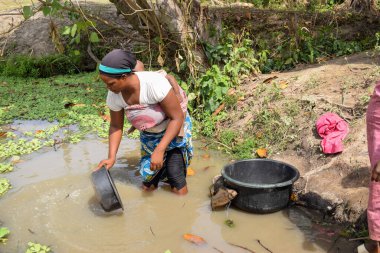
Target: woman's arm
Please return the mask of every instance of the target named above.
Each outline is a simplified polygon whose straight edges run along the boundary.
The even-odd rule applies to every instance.
[[[109,136],[109,146],[108,159],[102,160],[98,165],[98,169],[105,165],[107,169],[110,169],[114,164],[116,160],[116,156],[121,140],[123,131],[124,119],[124,110],[116,111],[114,111],[110,110],[111,122],[110,121]]]
[[[151,156],[151,169],[156,170],[162,168],[163,164],[163,159],[164,153],[166,149],[170,143],[179,133],[184,120],[184,115],[181,109],[179,101],[175,95],[173,90],[170,90],[166,97],[161,101],[160,105],[165,114],[169,118],[169,122],[167,126],[166,131],[160,142],[155,149]]]

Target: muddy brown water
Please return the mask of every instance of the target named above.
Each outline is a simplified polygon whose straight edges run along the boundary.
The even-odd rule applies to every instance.
[[[124,138],[119,151],[117,164],[111,171],[125,208],[124,212],[105,213],[96,200],[90,178],[92,169],[107,153],[107,143],[93,137],[76,144],[64,144],[55,151],[51,148],[26,156],[13,172],[3,175],[11,181],[13,188],[0,199],[0,220],[3,226],[8,227],[11,232],[7,245],[0,245],[0,252],[7,253],[24,252],[29,241],[50,245],[54,252],[64,253],[125,252],[153,252],[162,253],[169,249],[172,253],[201,252],[220,252],[229,253],[250,252],[245,249],[231,244],[239,245],[257,253],[268,252],[294,253],[299,252],[325,252],[335,241],[337,233],[333,228],[328,229],[313,223],[305,210],[293,207],[271,214],[261,215],[246,213],[234,208],[211,212],[208,194],[211,180],[229,160],[226,155],[219,152],[201,149],[205,145],[197,141],[194,159],[191,166],[195,171],[195,175],[188,177],[189,194],[185,196],[175,196],[164,186],[151,193],[141,192],[137,166],[139,158],[139,141]],[[202,237],[207,241],[206,245],[198,246],[184,240],[182,236],[187,233],[195,234]],[[226,219],[232,219],[236,227],[231,228],[224,224]]]

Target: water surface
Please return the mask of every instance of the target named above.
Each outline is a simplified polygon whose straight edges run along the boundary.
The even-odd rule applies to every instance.
[[[174,195],[164,184],[156,192],[146,193],[141,191],[137,166],[139,158],[139,141],[124,138],[119,151],[117,164],[111,171],[125,208],[124,212],[105,213],[96,201],[90,179],[91,172],[97,163],[107,155],[107,142],[95,139],[89,139],[76,144],[61,145],[56,151],[50,148],[25,157],[23,162],[19,163],[14,171],[5,175],[12,183],[13,189],[0,199],[0,219],[3,226],[8,227],[11,231],[7,245],[0,245],[0,252],[8,253],[25,252],[27,241],[37,242],[51,246],[55,253],[89,253],[100,252],[117,253],[121,252],[142,253],[154,252],[162,253],[169,248],[172,253],[209,252],[239,253],[248,251],[233,244],[247,248],[255,252],[270,252],[264,246],[274,253],[319,252],[326,252],[336,239],[337,231],[313,224],[307,210],[291,208],[273,214],[261,215],[246,213],[233,208],[213,212],[210,207],[209,188],[212,179],[229,160],[225,154],[202,149],[203,143],[197,143],[196,154],[191,166],[196,173],[188,178],[189,195],[183,196]],[[207,245],[197,246],[183,239],[184,233],[191,233],[202,237],[207,241]],[[224,223],[227,218],[234,222],[235,227],[231,228]]]

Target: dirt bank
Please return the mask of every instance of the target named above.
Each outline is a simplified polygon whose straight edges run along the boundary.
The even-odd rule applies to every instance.
[[[253,131],[252,124],[257,118],[257,112],[263,104],[261,100],[256,93],[259,88],[263,90],[259,97],[267,97],[267,90],[262,89],[263,86],[277,85],[279,94],[277,98],[270,101],[268,111],[272,108],[285,108],[285,104],[292,100],[293,107],[297,107],[297,113],[290,121],[293,126],[293,131],[280,138],[288,138],[291,134],[293,139],[281,152],[274,144],[267,147],[272,153],[269,157],[287,162],[294,165],[300,170],[301,176],[296,185],[300,200],[314,209],[318,209],[339,221],[346,222],[355,222],[362,217],[367,206],[369,175],[369,164],[366,140],[365,109],[376,81],[380,79],[380,57],[372,52],[367,52],[345,57],[309,66],[301,66],[291,71],[282,73],[275,73],[247,78],[238,92],[243,99],[239,99],[236,106],[231,107],[228,111],[228,118],[218,126],[218,132],[228,128],[241,133],[246,132],[256,136],[258,131]],[[321,152],[320,143],[321,139],[315,131],[315,120],[325,112],[335,112],[349,123],[350,131],[344,142],[344,151],[340,154],[326,155]],[[252,150],[253,155],[256,150]]]

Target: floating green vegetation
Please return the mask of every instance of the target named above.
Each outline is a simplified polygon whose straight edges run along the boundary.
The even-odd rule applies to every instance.
[[[13,170],[13,165],[9,163],[0,163],[0,173],[4,173],[9,172]]]
[[[39,79],[33,78],[16,78],[0,76],[0,92],[1,96],[0,103],[0,173],[7,172],[12,170],[12,158],[19,155],[29,154],[44,147],[55,147],[56,144],[65,143],[77,143],[89,134],[94,134],[102,138],[108,138],[109,119],[109,113],[106,104],[106,97],[107,91],[103,83],[98,77],[96,72],[73,75],[59,76],[52,78]],[[23,132],[13,128],[10,124],[15,120],[41,120],[52,122],[49,126],[36,130]],[[139,132],[137,130],[132,136],[137,137]],[[125,130],[130,127],[126,123]]]
[[[46,253],[51,252],[51,251],[50,247],[38,243],[28,242],[28,247],[26,251],[26,253]]]
[[[0,243],[1,243],[5,244],[8,239],[7,236],[10,234],[10,230],[8,228],[4,227],[0,227]]]
[[[6,193],[11,187],[11,185],[8,179],[4,178],[0,178],[0,197]]]

